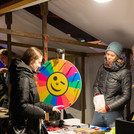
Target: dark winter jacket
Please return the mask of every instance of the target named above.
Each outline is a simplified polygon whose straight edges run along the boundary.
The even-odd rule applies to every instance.
[[[45,116],[44,111],[50,112],[51,111],[52,111],[53,106],[48,104],[44,104],[43,102],[40,102],[39,96],[36,85],[35,83],[33,74],[34,74],[33,70],[21,60],[16,59],[14,60],[13,60],[9,69],[10,75],[10,82],[12,85],[11,94],[10,105],[10,109],[11,117],[13,124],[17,125],[18,126],[22,126],[25,124],[25,120],[27,120],[27,126],[29,130],[28,131],[32,130],[31,133],[36,134],[38,133],[39,119],[45,119]]]
[[[107,70],[103,65],[99,68],[96,78],[96,80],[93,87],[94,95],[95,96],[97,94],[104,94],[106,106],[108,106],[110,109],[110,111],[122,110],[124,109],[124,105],[130,100],[131,96],[131,91],[132,79],[130,71],[127,68],[126,70],[125,64],[120,70],[116,71],[111,71]]]

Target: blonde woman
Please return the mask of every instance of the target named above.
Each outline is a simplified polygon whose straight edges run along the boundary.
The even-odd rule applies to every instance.
[[[27,131],[24,133],[29,134],[38,134],[39,132],[39,119],[45,119],[45,114],[46,112],[55,111],[60,112],[60,110],[58,108],[62,106],[54,106],[49,104],[45,104],[39,100],[39,96],[34,78],[34,75],[38,69],[39,68],[41,67],[42,57],[43,59],[42,53],[40,50],[34,47],[31,47],[25,51],[23,56],[22,59],[16,59],[12,61],[9,71],[10,73],[10,81],[12,85],[11,93],[10,110],[10,114],[12,123],[14,127],[13,126],[14,131]],[[26,125],[26,129],[22,129],[25,127]]]

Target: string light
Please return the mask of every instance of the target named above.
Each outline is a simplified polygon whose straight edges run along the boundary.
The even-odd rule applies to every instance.
[[[113,0],[93,0],[99,3],[102,3],[111,1]]]

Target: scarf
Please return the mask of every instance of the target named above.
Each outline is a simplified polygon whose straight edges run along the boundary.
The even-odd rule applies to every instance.
[[[125,65],[125,61],[121,58],[113,62],[111,62],[107,61],[106,55],[104,58],[104,67],[110,71],[117,71],[121,69],[119,68],[121,68]]]

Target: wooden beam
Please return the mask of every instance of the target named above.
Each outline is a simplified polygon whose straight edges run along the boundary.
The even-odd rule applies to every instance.
[[[23,0],[11,0],[9,1],[3,1],[3,4],[1,1],[0,5],[0,9],[8,7],[21,1]]]
[[[9,68],[11,61],[11,34],[7,34],[7,44],[8,48],[7,46],[8,54],[8,68]],[[5,22],[7,26],[7,29],[11,29],[12,19],[12,13],[10,12],[11,13],[6,13],[5,18]],[[10,74],[8,71],[8,102],[10,105],[10,95],[11,91],[10,78]]]
[[[48,44],[47,39],[44,35],[48,34],[47,33],[47,22],[48,8],[48,2],[45,2],[40,4],[42,19],[42,39],[43,49],[43,53],[44,59],[45,57],[44,63],[48,61]]]
[[[81,104],[82,118],[82,123],[85,123],[85,107],[86,107],[85,103],[86,105],[85,98],[86,100],[85,96],[86,98],[85,93],[85,54],[83,53],[81,57],[81,73],[82,71],[81,75],[82,79],[82,84],[81,97]]]
[[[130,51],[128,51],[130,50],[126,51],[127,62],[126,60],[127,64],[127,67],[130,71],[131,66],[130,63]],[[130,105],[130,101],[129,101],[126,106],[126,117],[129,117],[131,112]]]
[[[93,56],[101,56],[105,54],[104,52],[102,53],[90,53],[86,54],[86,57]]]
[[[108,47],[106,46],[95,44],[90,43],[75,41],[76,40],[65,39],[52,36],[50,36],[46,34],[47,35],[43,35],[48,39],[48,41],[60,42],[63,43],[72,44],[80,46],[83,46],[95,48],[105,49]],[[6,29],[4,28],[0,28],[0,33],[4,33],[9,34],[20,36],[32,38],[38,39],[42,39],[42,34],[36,34],[27,32],[23,32],[19,31]]]
[[[11,46],[25,47],[26,48],[33,47],[33,46],[38,48],[42,50],[43,50],[43,46],[37,46],[29,44],[19,43],[15,42],[11,42]],[[77,52],[66,50],[67,55],[68,54],[72,54],[76,56],[81,56],[81,52]],[[4,40],[0,40],[0,44],[7,44],[7,41]],[[48,48],[48,51],[51,51],[56,52],[56,48]]]
[[[7,34],[7,42],[8,48],[7,46],[8,52],[8,66],[10,66],[11,58],[11,34]],[[5,22],[7,26],[7,29],[11,29],[12,19],[12,13],[10,12],[11,13],[6,13],[5,16]]]
[[[3,14],[9,12],[14,9],[18,8],[27,4],[37,1],[38,0],[19,0],[19,2],[15,2],[18,0],[13,0],[13,1],[2,6],[1,4],[0,9],[0,14]]]
[[[69,39],[65,39],[52,36],[45,34],[44,37],[45,37],[49,40],[48,41],[60,42],[63,43],[76,45],[81,46],[89,47],[90,49],[90,47],[93,48],[106,49],[107,47],[107,46],[91,43],[81,42]],[[37,39],[42,39],[42,34],[38,34],[26,32],[24,32],[13,30],[2,28],[0,28],[0,33],[10,34],[13,35],[27,37]],[[131,50],[127,48],[125,48],[124,47],[123,52],[130,51],[131,53]]]

